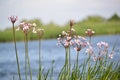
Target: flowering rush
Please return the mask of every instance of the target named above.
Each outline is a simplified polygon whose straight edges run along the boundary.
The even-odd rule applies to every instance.
[[[18,20],[18,16],[11,16],[8,18],[10,22],[11,21],[13,24]]]
[[[79,51],[83,48],[86,47],[88,42],[87,43],[87,39],[81,36],[75,36],[77,35],[72,36],[68,33],[64,31],[63,30],[62,35],[59,35],[58,39],[57,37],[58,43],[58,45],[61,45],[65,47],[66,48],[70,46],[73,46],[75,50],[75,51]]]
[[[15,30],[17,31],[22,30],[25,34],[29,34],[27,33],[31,30],[34,30],[36,26],[36,24],[35,23],[31,24],[32,23],[21,22],[23,23],[20,23],[19,27]]]

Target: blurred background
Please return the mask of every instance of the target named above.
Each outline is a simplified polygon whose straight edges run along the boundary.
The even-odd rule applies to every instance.
[[[21,1],[15,0],[1,0],[0,3],[0,9],[1,13],[0,18],[0,34],[3,34],[1,35],[0,36],[0,42],[12,41],[12,34],[8,34],[11,33],[11,24],[9,20],[8,19],[9,16],[14,15],[18,16],[18,20],[15,25],[18,26],[20,22],[25,21],[33,23],[34,21],[37,25],[37,27],[41,27],[45,29],[45,33],[43,38],[47,39],[50,38],[56,38],[58,34],[60,34],[62,30],[65,30],[69,28],[69,20],[72,19],[76,22],[76,25],[74,25],[78,32],[78,34],[84,34],[84,32],[87,28],[91,28],[96,31],[96,34],[119,34],[120,32],[120,28],[119,30],[120,24],[120,0],[83,0],[85,1],[81,0],[19,0]],[[22,34],[17,33],[17,40],[22,40]],[[32,40],[37,38],[31,34],[29,38]],[[9,37],[4,37],[7,36]]]
[[[117,44],[115,48],[115,53],[113,61],[114,60],[120,60],[120,41],[119,43],[120,35],[120,0],[0,0],[0,80],[5,80],[12,79],[13,76],[15,76],[15,80],[17,80],[17,68],[14,50],[12,30],[12,26],[10,21],[8,19],[9,16],[14,15],[18,16],[18,20],[15,24],[16,29],[18,27],[19,23],[25,21],[25,22],[36,23],[38,28],[42,28],[44,29],[44,33],[42,43],[42,51],[41,49],[42,55],[42,61],[43,65],[46,69],[50,68],[47,66],[51,65],[51,61],[55,59],[55,75],[54,73],[55,77],[57,72],[58,73],[64,62],[65,55],[64,53],[64,49],[65,48],[56,46],[57,42],[56,38],[57,38],[60,33],[64,30],[66,31],[69,27],[69,22],[72,18],[74,20],[76,24],[74,26],[75,29],[78,34],[85,37],[85,33],[86,29],[90,28],[94,30],[96,32],[94,37],[92,39],[94,47],[95,45],[96,47],[96,43],[100,41],[104,41],[108,42],[109,46],[109,53],[110,53],[116,41],[117,40],[118,40]],[[31,33],[30,32],[28,37],[30,41],[29,42],[29,51],[30,59],[32,67],[33,75],[34,80],[38,79],[37,78],[38,68],[38,39],[37,35]],[[23,39],[24,41],[24,36],[22,32],[16,32],[17,47],[18,49],[19,56],[21,68],[21,73],[23,77],[23,80],[24,80],[24,44]],[[82,50],[79,59],[81,61],[83,61],[86,55],[85,54],[85,50],[86,49]],[[76,53],[73,49],[71,49],[72,57],[71,56],[72,63],[73,63],[75,59]]]

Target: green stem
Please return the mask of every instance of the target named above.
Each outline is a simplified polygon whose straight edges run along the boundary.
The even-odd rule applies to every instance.
[[[78,68],[78,62],[79,54],[79,50],[77,53],[76,65],[77,70]]]
[[[90,75],[91,77],[90,70],[91,65],[90,61],[91,55],[89,53],[89,57],[88,66],[88,74],[87,78],[89,79],[86,80],[90,80]]]
[[[16,39],[15,35],[16,37],[15,33],[14,22],[13,25],[13,31],[14,43],[15,48],[16,58],[18,70],[19,80],[21,80],[21,77],[20,68],[18,56],[16,43]]]
[[[68,48],[69,50],[68,49],[69,53],[68,51],[69,59],[69,63],[68,61],[69,67],[69,73],[68,71],[70,77],[71,68],[71,64],[70,57],[70,47]]]
[[[70,47],[69,47],[64,50],[66,50],[66,54],[65,67],[65,71],[67,79],[69,78],[70,74]]]
[[[65,74],[67,71],[67,62],[68,64],[67,59],[67,49],[65,48],[66,53],[65,54]]]
[[[28,72],[27,69],[27,52],[26,39],[26,35],[25,37],[25,76],[26,80],[28,80],[27,73]]]
[[[41,74],[42,76],[41,71],[41,44],[40,35],[39,37],[39,80],[41,80]]]
[[[25,38],[25,50],[28,63],[28,66],[30,74],[30,80],[32,80],[32,71],[31,70],[29,57],[28,52],[28,37],[26,33]]]
[[[76,62],[76,69],[75,74],[76,78],[80,77],[78,75],[78,69],[79,71],[78,66],[79,60],[78,62],[79,55],[79,51],[77,51]]]
[[[90,46],[91,44],[91,37],[90,35],[89,40]]]

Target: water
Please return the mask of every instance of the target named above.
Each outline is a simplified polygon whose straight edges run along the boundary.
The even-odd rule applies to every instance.
[[[44,66],[46,71],[47,69],[51,68],[52,62],[51,64],[52,60],[55,60],[54,68],[54,72],[55,74],[58,73],[58,72],[61,68],[64,63],[65,53],[65,51],[63,47],[59,47],[55,44],[57,44],[57,40],[55,39],[51,39],[53,40],[42,40],[42,47],[41,51],[42,55],[42,62],[43,68]],[[14,75],[15,80],[17,80],[17,70],[15,54],[14,48],[14,44],[11,42],[7,42],[9,43],[0,43],[0,80],[12,80]],[[116,54],[114,55],[114,59],[112,60],[120,60],[120,35],[108,35],[106,36],[96,36],[92,38],[92,42],[96,47],[96,43],[100,41],[105,41],[109,43],[109,52],[110,52],[117,39],[119,39],[116,45],[115,50]],[[33,80],[35,80],[37,79],[38,67],[38,41],[30,41],[28,45],[29,45],[29,53],[30,59],[33,75]],[[24,48],[24,42],[17,42],[18,53],[19,57],[21,72],[23,79],[24,77],[24,54],[25,56],[24,51],[25,51]],[[79,57],[79,61],[83,61],[86,55],[84,52],[85,52],[85,49],[83,49],[80,53]],[[72,48],[71,51],[71,56],[72,64],[73,64],[76,58],[76,53]]]

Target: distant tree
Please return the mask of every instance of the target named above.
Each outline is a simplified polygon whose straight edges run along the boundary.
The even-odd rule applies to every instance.
[[[44,26],[52,27],[50,26],[55,27],[58,25],[56,24],[52,21],[50,22]]]
[[[114,14],[111,18],[108,19],[108,21],[120,21],[120,16],[119,18],[118,14]]]
[[[87,19],[86,19],[82,21],[94,22],[104,22],[106,19],[100,16],[88,16]]]

